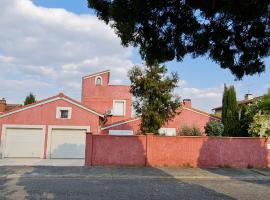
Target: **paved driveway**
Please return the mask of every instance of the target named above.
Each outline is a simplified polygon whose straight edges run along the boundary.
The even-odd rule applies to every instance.
[[[82,167],[0,167],[0,199],[85,199],[104,200],[115,199],[119,200],[130,199],[152,199],[156,200],[171,199],[251,199],[262,200],[269,199],[270,195],[270,171],[266,170],[248,169],[244,170],[240,169],[211,169],[167,168],[114,168],[94,167],[90,168]]]
[[[23,159],[13,158],[3,158],[5,159],[0,159],[0,166],[84,166],[84,159],[27,159],[21,158]]]

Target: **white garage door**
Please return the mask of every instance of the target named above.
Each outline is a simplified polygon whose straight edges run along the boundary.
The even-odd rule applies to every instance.
[[[85,156],[85,148],[86,134],[86,130],[84,129],[52,129],[51,137],[50,152],[50,158],[71,158],[75,159],[79,158],[83,159]]]
[[[43,157],[44,149],[44,141],[45,139],[43,129],[39,128],[40,129],[28,128],[7,128],[6,130],[5,143],[5,150],[4,157],[25,158],[41,158]]]

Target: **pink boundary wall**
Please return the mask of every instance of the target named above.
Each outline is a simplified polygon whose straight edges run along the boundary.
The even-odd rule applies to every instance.
[[[86,151],[85,166],[147,166],[158,167],[162,166],[173,167],[181,167],[185,166],[192,167],[234,167],[238,168],[255,167],[261,168],[270,167],[270,150],[267,150],[267,139],[263,138],[234,138],[224,137],[220,138],[216,137],[166,137],[149,135],[147,136],[121,136],[93,135],[88,133],[86,139]]]

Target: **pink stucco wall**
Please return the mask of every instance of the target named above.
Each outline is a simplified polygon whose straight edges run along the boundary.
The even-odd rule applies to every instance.
[[[131,114],[131,108],[132,108],[130,88],[129,86],[119,85],[110,85],[109,82],[109,72],[103,74],[89,77],[84,77],[82,80],[82,104],[99,112],[103,114],[108,110],[113,108],[113,100],[125,100],[126,102],[126,111],[125,116],[114,116],[109,118],[107,123],[112,123],[129,118],[130,118]],[[98,76],[102,77],[103,82],[102,85],[96,85],[95,82],[95,78]]]
[[[230,138],[220,137],[222,138],[214,137],[215,138],[207,137],[167,137],[149,136],[147,140],[147,150],[148,166],[182,166],[205,167],[238,167],[242,168],[251,167],[270,167],[270,151],[266,149],[267,140],[258,138]]]
[[[91,165],[126,165],[161,166],[169,166],[208,167],[237,167],[241,168],[252,167],[270,167],[270,150],[267,150],[267,139],[263,138],[239,138],[197,137],[176,137],[154,136],[150,135],[146,136],[121,136],[93,135],[89,134],[86,143],[86,165],[90,166]]]
[[[86,151],[86,165],[114,165],[137,166],[145,166],[146,162],[146,136],[115,136],[113,137],[105,135],[95,135],[91,136],[88,135],[87,139],[86,148],[89,151]]]

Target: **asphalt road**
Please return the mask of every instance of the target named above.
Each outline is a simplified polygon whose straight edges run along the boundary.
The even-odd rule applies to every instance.
[[[146,199],[152,200],[189,199],[196,199],[200,200],[205,199],[248,199],[265,200],[270,199],[270,180],[224,180],[202,179],[193,179],[157,178],[84,178],[12,178],[10,179],[0,179],[0,199],[73,199],[79,199],[110,200],[114,199],[118,200],[135,199],[141,200]]]
[[[209,199],[243,199],[266,200],[270,199],[270,169],[233,169],[219,168],[215,169],[167,168],[119,168],[93,167],[89,168],[83,167],[0,167],[0,200],[9,199],[13,199],[17,200],[24,199],[68,199],[72,200],[80,199],[84,200],[88,199],[99,200],[124,200],[128,199],[135,200],[153,200],[196,199],[200,200]]]

